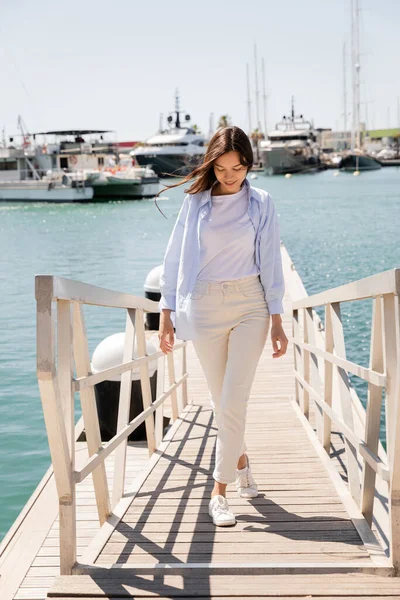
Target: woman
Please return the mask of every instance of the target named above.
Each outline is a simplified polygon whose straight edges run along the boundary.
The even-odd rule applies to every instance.
[[[271,319],[271,338],[275,359],[286,353],[288,341],[282,327],[284,285],[280,247],[279,223],[272,199],[264,190],[252,187],[246,177],[253,164],[253,155],[250,140],[240,128],[234,126],[219,129],[210,141],[202,163],[179,183],[168,187],[175,187],[194,179],[188,190],[167,245],[160,280],[160,318],[159,337],[160,349],[165,353],[172,352],[174,341],[174,321],[178,339],[191,339],[209,387],[211,403],[217,426],[216,462],[213,474],[214,484],[209,505],[209,513],[215,525],[233,525],[237,521],[226,500],[226,485],[234,480],[239,497],[252,498],[258,495],[258,489],[251,471],[244,438],[247,405],[257,365],[266,341]]]

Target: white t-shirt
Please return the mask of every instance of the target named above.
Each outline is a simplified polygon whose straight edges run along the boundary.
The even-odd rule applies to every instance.
[[[211,195],[212,207],[208,217],[204,218],[201,226],[200,249],[200,267],[197,279],[211,281],[226,281],[260,273],[255,261],[255,231],[248,212],[248,192],[246,186],[242,186],[241,190],[235,194],[217,195]]]

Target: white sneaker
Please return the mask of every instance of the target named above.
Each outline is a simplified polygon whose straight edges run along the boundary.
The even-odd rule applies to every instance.
[[[209,514],[212,518],[215,525],[220,526],[234,525],[236,522],[235,516],[229,508],[228,503],[225,497],[221,495],[217,494],[210,499],[209,506]]]
[[[236,479],[235,483],[237,491],[239,496],[245,498],[255,498],[258,494],[258,488],[256,483],[251,472],[249,459],[246,453],[247,462],[247,466],[242,469],[236,469]]]

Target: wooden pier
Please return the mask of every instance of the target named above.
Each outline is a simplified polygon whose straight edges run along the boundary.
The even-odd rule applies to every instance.
[[[144,311],[155,311],[156,302],[55,277],[38,276],[35,283],[38,308],[38,377],[53,464],[0,546],[0,600],[99,598],[260,598],[400,598],[400,340],[399,309],[400,269],[395,269],[309,297],[284,246],[282,248],[286,287],[283,323],[290,342],[286,356],[273,360],[270,338],[260,359],[247,411],[246,444],[260,496],[249,501],[238,497],[233,484],[227,486],[227,499],[237,518],[235,527],[215,527],[208,514],[217,431],[204,378],[191,342],[176,341],[174,352],[166,357],[158,351],[157,398],[151,398],[148,365],[156,356],[146,354],[146,339],[157,340],[157,333],[144,330]],[[95,375],[91,374],[83,310],[84,303],[127,309],[124,363]],[[370,366],[361,365],[347,360],[340,303],[372,298]],[[118,431],[112,441],[101,444],[93,386],[118,372],[122,374]],[[140,365],[144,412],[129,425],[130,368]],[[369,382],[366,411],[350,382],[349,372]],[[126,443],[129,433],[145,420],[147,441]],[[383,402],[386,416],[387,453],[378,439]],[[79,391],[83,418],[75,425],[73,419],[73,393]],[[162,425],[165,414],[171,418],[171,427],[163,433]],[[324,326],[313,308],[324,306]],[[137,339],[139,358],[133,358],[133,338]],[[88,442],[76,441],[84,428]]]

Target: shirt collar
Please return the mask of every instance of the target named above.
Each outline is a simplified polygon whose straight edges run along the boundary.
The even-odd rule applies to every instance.
[[[203,192],[200,192],[199,207],[203,206],[204,204],[211,203],[212,186],[208,189]],[[243,186],[247,188],[249,195],[249,199],[254,198],[256,198],[259,202],[260,200],[259,193],[255,193],[255,191],[250,184],[246,176]]]

